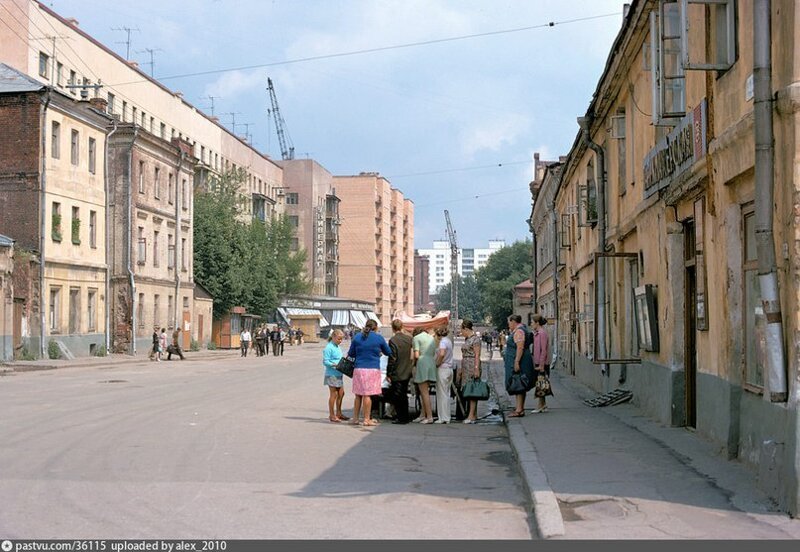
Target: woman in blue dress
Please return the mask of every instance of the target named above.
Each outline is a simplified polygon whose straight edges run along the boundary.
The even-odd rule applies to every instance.
[[[516,400],[516,408],[508,417],[524,417],[524,407],[527,392],[533,387],[535,380],[533,361],[531,353],[532,334],[522,322],[520,315],[513,315],[508,318],[510,334],[504,353],[506,391],[512,394],[509,390],[509,383],[513,373],[522,373],[527,379],[526,390],[515,394]]]
[[[340,346],[344,336],[343,332],[339,329],[335,329],[331,333],[326,346],[323,352],[324,380],[325,385],[329,388],[329,398],[328,402],[329,410],[329,418],[330,422],[337,423],[350,418],[342,414],[342,404],[344,395],[343,376],[336,368],[343,355]]]

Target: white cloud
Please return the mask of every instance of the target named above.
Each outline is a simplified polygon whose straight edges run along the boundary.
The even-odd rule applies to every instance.
[[[245,71],[237,70],[221,74],[216,80],[205,87],[205,94],[226,98],[226,100],[232,100],[239,96],[261,87],[266,89],[266,81],[263,70],[257,70]]]
[[[465,129],[458,135],[462,153],[467,157],[471,157],[482,151],[490,151],[495,152],[500,151],[505,147],[513,145],[519,136],[528,131],[528,120],[523,117],[514,118],[510,117],[493,117],[475,123],[472,127]]]

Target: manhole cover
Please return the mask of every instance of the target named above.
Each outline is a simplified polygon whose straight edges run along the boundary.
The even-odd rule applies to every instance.
[[[113,379],[111,380],[106,380],[98,382],[101,383],[105,384],[107,383],[109,384],[122,383],[128,383],[128,381],[126,380],[121,380]]]

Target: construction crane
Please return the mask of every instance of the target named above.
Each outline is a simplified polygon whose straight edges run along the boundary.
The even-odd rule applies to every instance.
[[[451,334],[453,339],[455,339],[459,317],[458,304],[458,290],[460,278],[458,272],[458,247],[456,233],[451,222],[448,210],[444,210],[444,213],[446,221],[447,235],[450,246],[451,255]]]
[[[267,113],[272,115],[274,119],[282,156],[282,160],[289,160],[294,159],[294,147],[288,132],[285,128],[285,122],[280,112],[273,83],[268,77],[268,87],[272,108]]]

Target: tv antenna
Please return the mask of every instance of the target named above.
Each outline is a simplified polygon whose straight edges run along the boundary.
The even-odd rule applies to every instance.
[[[122,44],[126,44],[126,60],[130,60],[131,33],[132,32],[140,32],[140,29],[123,26],[124,27],[111,28],[112,31],[122,31],[126,32],[127,38],[125,41],[117,41],[114,43]]]
[[[150,73],[151,77],[154,77],[154,68],[155,64],[154,59],[154,53],[157,52],[164,51],[159,48],[154,49],[150,48],[146,48],[142,50],[136,51],[136,53],[145,53],[145,52],[149,53],[150,61],[144,64],[150,65]]]

